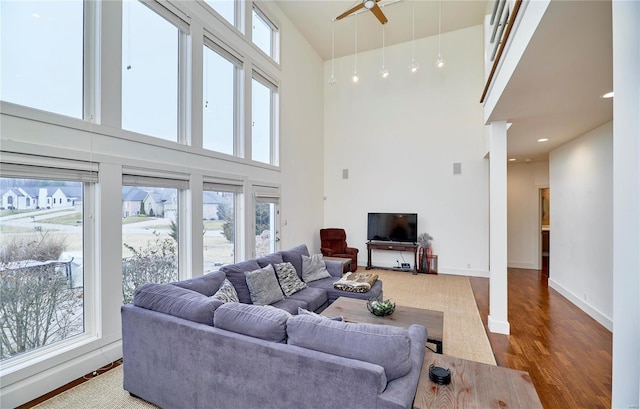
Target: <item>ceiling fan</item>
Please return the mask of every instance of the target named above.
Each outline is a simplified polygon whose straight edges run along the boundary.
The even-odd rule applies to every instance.
[[[351,8],[340,15],[335,20],[339,20],[352,14],[360,9],[365,8],[369,10],[374,14],[381,24],[387,24],[388,20],[377,3],[381,0],[362,0],[362,2]]]

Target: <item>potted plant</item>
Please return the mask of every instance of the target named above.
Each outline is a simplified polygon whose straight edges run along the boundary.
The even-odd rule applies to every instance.
[[[431,246],[431,242],[433,239],[433,237],[427,233],[422,233],[417,237],[417,241],[421,249],[420,256],[421,254],[420,263],[420,272],[428,272],[428,259],[427,254]]]

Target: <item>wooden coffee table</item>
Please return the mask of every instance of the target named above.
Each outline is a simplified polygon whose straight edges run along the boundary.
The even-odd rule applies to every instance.
[[[427,351],[424,360],[413,405],[413,409],[450,408],[506,408],[537,409],[543,407],[534,386],[528,373],[512,369],[465,360],[444,355],[440,355]],[[429,368],[431,364],[451,370],[451,383],[447,385],[439,385],[429,380]]]
[[[406,328],[413,324],[419,324],[427,327],[428,343],[435,344],[437,353],[442,354],[443,348],[443,312],[397,305],[393,314],[383,317],[376,316],[369,312],[366,305],[367,301],[359,299],[347,297],[340,297],[322,312],[321,315],[331,317],[338,316],[342,316],[345,321],[376,324],[390,325],[399,327]]]

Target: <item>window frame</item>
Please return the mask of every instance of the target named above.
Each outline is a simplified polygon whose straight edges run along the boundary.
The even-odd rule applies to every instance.
[[[260,52],[271,59],[274,63],[279,64],[280,60],[280,33],[279,24],[277,24],[275,19],[271,17],[270,13],[265,12],[264,6],[258,6],[256,2],[252,2],[249,26],[251,34],[251,44]],[[270,36],[270,53],[266,52],[255,43],[253,37],[253,23],[254,13],[259,18],[270,28],[271,35]]]
[[[269,160],[268,165],[279,167],[279,94],[279,87],[274,80],[270,79],[267,75],[261,72],[254,67],[251,78],[270,90],[270,101],[269,114],[270,120],[269,133]],[[248,159],[255,160],[253,158],[253,153],[254,151],[253,142],[251,147],[252,157]],[[253,123],[253,107],[251,110],[251,120]],[[263,164],[265,162],[255,161]],[[250,140],[253,141],[253,136]],[[252,131],[253,133],[253,127],[251,127]]]

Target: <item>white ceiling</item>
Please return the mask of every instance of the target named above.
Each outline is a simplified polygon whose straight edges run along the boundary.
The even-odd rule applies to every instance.
[[[611,1],[576,0],[572,1],[552,1],[490,118],[492,120],[506,120],[512,125],[508,132],[508,155],[521,161],[546,159],[549,151],[612,119],[613,99],[601,99],[601,95],[613,89],[612,68]],[[324,60],[331,59],[331,27],[333,18],[360,2],[348,0],[319,1],[315,0],[276,0],[277,4],[291,20]],[[484,15],[490,13],[494,2],[481,0],[442,0],[442,33],[484,23]],[[412,0],[381,0],[379,4],[389,21],[385,26],[385,44],[390,45],[412,40]],[[415,38],[438,35],[438,1],[415,0]],[[367,10],[358,15],[358,52],[381,47],[382,35],[381,23]],[[351,16],[335,22],[335,57],[353,54],[355,17]],[[538,138],[550,138],[547,143],[537,143]]]

